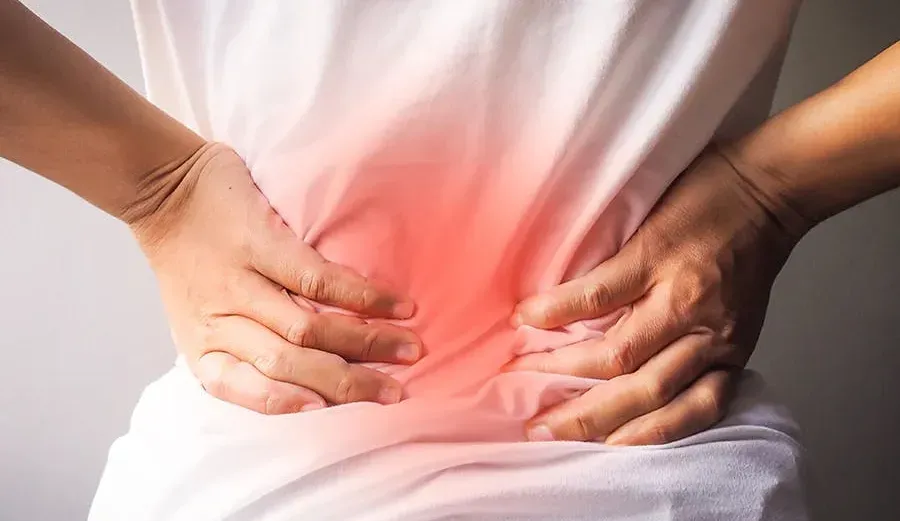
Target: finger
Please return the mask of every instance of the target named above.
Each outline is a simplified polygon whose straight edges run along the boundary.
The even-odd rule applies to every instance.
[[[544,329],[550,329],[572,323],[576,321],[601,317],[640,298],[648,289],[649,276],[638,253],[639,249],[635,246],[625,248],[612,258],[606,261],[584,276],[556,286],[543,293],[525,299],[519,303],[513,314],[512,323],[517,326],[522,324]]]
[[[626,423],[607,437],[606,443],[612,445],[655,445],[669,443],[692,435],[711,427],[722,419],[733,396],[741,370],[721,370],[708,372],[666,406]]]
[[[268,378],[251,365],[225,352],[210,352],[198,359],[193,365],[194,372],[207,392],[217,398],[265,414],[284,414],[312,410],[325,407],[326,403],[323,397],[308,389]]]
[[[594,366],[590,368],[595,378],[609,379],[634,372],[662,350],[686,334],[691,331],[691,317],[673,309],[670,299],[664,291],[659,291],[650,294],[648,298],[638,303],[630,314],[606,332],[601,342],[602,348],[593,360]],[[707,329],[695,327],[694,330],[707,334]]]
[[[609,434],[629,421],[664,406],[710,366],[712,336],[703,334],[690,334],[678,340],[649,361],[638,372],[619,377],[594,387],[579,397],[556,406],[532,419],[527,426],[527,437],[536,441],[552,439],[585,441],[605,438]]]
[[[639,367],[669,344],[689,331],[687,321],[671,311],[663,292],[658,292],[636,304],[631,313],[605,333],[604,338],[592,339],[556,349],[550,352],[526,354],[510,361],[502,370],[529,370],[602,379],[610,379],[636,371]]]
[[[243,305],[242,314],[264,325],[294,345],[321,350],[336,354],[347,360],[409,364],[416,361],[424,354],[421,340],[412,331],[391,324],[379,323],[368,323],[360,319],[332,313],[317,313],[299,307],[287,294],[275,287],[273,283],[259,275],[247,281],[247,301]]]
[[[208,351],[224,351],[252,365],[265,376],[271,379],[308,388],[332,403],[345,403],[363,401],[371,401],[387,404],[399,401],[402,390],[398,382],[386,374],[360,365],[349,364],[339,356],[318,350],[295,346],[261,325],[247,318],[239,316],[217,318],[215,328],[207,342]]]
[[[298,238],[274,212],[266,231],[267,240],[254,245],[255,254],[250,264],[262,274],[291,291],[313,301],[360,313],[368,316],[403,319],[411,317],[415,309],[414,303],[410,299],[366,278],[349,268],[327,261],[311,247]]]

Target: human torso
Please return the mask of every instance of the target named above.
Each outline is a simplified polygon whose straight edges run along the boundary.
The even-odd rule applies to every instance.
[[[547,332],[508,326],[508,316],[518,299],[583,273],[615,253],[638,226],[668,185],[716,134],[736,134],[765,117],[796,2],[781,0],[620,0],[531,2],[478,0],[318,2],[133,1],[149,98],[207,138],[230,144],[245,160],[262,192],[291,228],[329,259],[390,283],[417,301],[417,316],[401,323],[420,334],[429,354],[411,367],[372,364],[402,380],[411,398],[397,405],[354,404],[301,414],[302,418],[265,420],[266,428],[286,428],[309,452],[294,464],[306,473],[389,447],[425,442],[477,443],[522,441],[522,423],[543,406],[577,394],[599,381],[568,376],[530,373],[497,375],[498,368],[517,353],[552,348],[603,332],[590,322]],[[285,478],[272,475],[267,481],[273,488]]]
[[[429,355],[410,369],[393,368],[412,394],[451,394],[482,382],[530,340],[542,344],[567,343],[565,332],[555,339],[528,330],[511,339],[505,322],[517,300],[589,270],[619,249],[671,181],[708,142],[761,68],[783,49],[793,5],[785,1],[643,1],[625,0],[536,2],[451,0],[434,2],[208,2],[135,2],[150,97],[205,136],[231,145],[243,156],[262,192],[295,232],[329,259],[386,281],[415,298],[418,316],[403,324],[421,334]],[[763,117],[768,109],[765,93],[757,101],[738,124]],[[774,75],[753,87],[771,92]]]

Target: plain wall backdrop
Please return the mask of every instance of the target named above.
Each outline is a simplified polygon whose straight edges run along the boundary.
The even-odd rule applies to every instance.
[[[169,367],[174,355],[152,274],[125,227],[61,188],[0,159],[0,482],[0,521],[50,521],[85,519],[110,443],[126,430],[130,413],[143,387]],[[803,428],[808,451],[809,497],[815,519],[825,521],[900,519],[896,485],[900,480],[900,253],[900,192],[892,192],[840,215],[814,230],[799,246],[777,282],[763,335],[751,365],[763,373],[792,409]],[[776,110],[789,106],[829,85],[900,38],[900,2],[885,0],[807,0],[799,15],[776,98]],[[26,4],[135,88],[143,90],[136,43],[128,2],[107,0],[30,0]]]

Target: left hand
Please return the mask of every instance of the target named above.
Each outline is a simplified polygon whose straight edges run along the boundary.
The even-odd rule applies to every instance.
[[[514,311],[513,322],[547,330],[581,320],[597,318],[625,307],[632,309],[600,338],[588,340],[546,353],[525,354],[511,361],[504,370],[533,370],[609,380],[578,397],[543,411],[530,421],[526,430],[530,440],[598,440],[617,445],[660,444],[686,437],[713,425],[724,416],[737,378],[752,353],[761,330],[772,284],[798,237],[776,217],[771,201],[761,196],[752,183],[740,175],[716,147],[706,150],[673,184],[622,250],[587,274],[522,301]]]

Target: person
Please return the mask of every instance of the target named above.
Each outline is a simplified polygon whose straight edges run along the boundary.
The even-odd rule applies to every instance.
[[[830,89],[764,122],[797,3],[780,0],[569,2],[218,2],[132,1],[149,98],[178,119],[149,103],[14,0],[0,0],[0,154],[64,186],[129,225],[156,275],[180,356],[173,368],[143,392],[127,434],[114,443],[89,518],[103,520],[458,519],[805,519],[796,428],[786,411],[769,397],[759,376],[742,370],[756,344],[773,280],[796,242],[819,221],[900,184],[900,95],[895,88],[900,46],[896,44]]]

